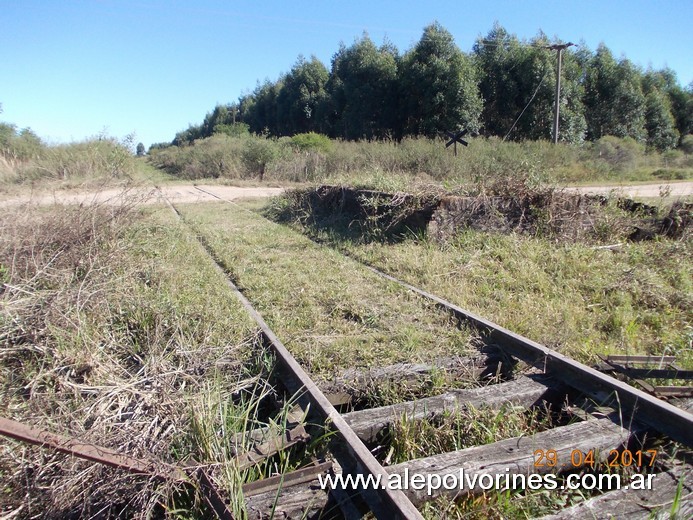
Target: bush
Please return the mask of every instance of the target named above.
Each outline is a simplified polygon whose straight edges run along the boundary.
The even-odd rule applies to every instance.
[[[30,171],[28,176],[34,179],[44,177],[50,177],[61,180],[72,179],[82,179],[107,177],[112,178],[127,178],[134,172],[134,159],[128,149],[114,139],[93,139],[93,140],[49,147]]]
[[[681,169],[661,168],[652,172],[653,176],[663,180],[685,180],[691,178],[691,173],[692,173],[690,169]]]
[[[277,159],[280,155],[278,142],[262,137],[254,137],[246,140],[241,155],[241,160],[247,173],[251,175],[258,175],[260,180],[263,180],[267,167]]]
[[[230,177],[242,177],[242,167],[240,163],[240,157],[243,140],[230,137],[222,133],[206,139],[195,141],[194,145],[181,147],[173,146],[167,148],[150,150],[149,160],[152,165],[163,170],[172,175],[193,180],[207,178]]]
[[[689,135],[684,136],[681,141],[680,148],[684,153],[688,155],[693,154],[693,135],[689,134]]]
[[[619,171],[623,171],[637,167],[636,166],[639,158],[643,157],[645,150],[645,146],[631,138],[620,138],[612,136],[604,136],[592,144],[594,153],[599,160],[607,164],[612,170]]]
[[[8,161],[25,161],[36,158],[44,151],[44,145],[41,140],[31,129],[27,128],[17,131],[15,125],[4,123],[0,123],[0,154]]]
[[[174,175],[190,179],[221,177],[230,178],[257,178],[282,182],[312,182],[357,184],[364,186],[378,178],[378,185],[400,186],[402,190],[411,185],[438,183],[453,191],[468,191],[470,185],[477,190],[483,186],[514,185],[518,183],[534,187],[549,183],[595,182],[612,179],[653,181],[653,171],[668,178],[689,177],[693,162],[693,155],[677,151],[646,153],[644,145],[628,138],[604,137],[597,142],[578,146],[563,143],[556,145],[546,141],[505,142],[497,138],[469,138],[469,147],[458,147],[458,156],[454,156],[451,148],[445,148],[445,140],[411,137],[398,141],[350,141],[330,140],[322,134],[309,133],[275,139],[258,136],[230,137],[222,132],[209,138],[199,139],[190,145],[151,150],[151,163]]]
[[[332,143],[328,137],[314,132],[309,132],[295,135],[291,137],[289,143],[295,149],[301,151],[313,151],[326,153],[330,151],[332,147]]]
[[[230,137],[234,137],[239,138],[249,136],[249,125],[245,123],[235,123],[231,124],[217,124],[213,129],[213,134],[222,134],[226,135]]]
[[[0,154],[0,173],[2,180],[17,183],[50,179],[62,181],[67,180],[90,181],[95,180],[128,178],[135,172],[135,160],[127,146],[112,138],[97,138],[81,142],[46,147],[35,134],[29,130],[24,130],[7,140],[7,133],[3,133],[2,139],[4,146]],[[7,125],[1,125],[6,129]]]

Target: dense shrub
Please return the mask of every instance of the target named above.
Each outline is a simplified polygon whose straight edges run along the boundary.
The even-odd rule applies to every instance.
[[[4,123],[0,123],[0,154],[7,160],[29,160],[38,156],[43,151],[44,145],[41,140],[31,129],[27,128],[18,131],[15,125]]]
[[[601,138],[593,144],[594,151],[597,156],[598,160],[605,162],[614,170],[623,171],[634,167],[638,158],[642,156],[644,152],[644,146],[631,138],[619,138],[612,136],[606,136]]]
[[[245,140],[241,155],[241,160],[247,174],[251,176],[257,175],[262,181],[268,167],[280,157],[280,146],[276,141],[259,137],[255,137]]]
[[[152,164],[170,174],[186,179],[219,178],[217,177],[238,178],[244,176],[240,158],[244,140],[230,137],[222,133],[206,139],[197,141],[192,145],[180,147],[173,146],[165,148],[151,149],[149,159]]]
[[[686,154],[693,154],[693,135],[687,135],[681,140],[680,149]]]
[[[309,132],[295,135],[291,137],[289,142],[292,147],[300,151],[310,151],[328,153],[332,147],[332,143],[328,137],[314,132]]]
[[[213,131],[214,134],[223,134],[232,137],[244,137],[249,136],[249,126],[245,123],[233,123],[231,124],[218,124],[214,126]]]

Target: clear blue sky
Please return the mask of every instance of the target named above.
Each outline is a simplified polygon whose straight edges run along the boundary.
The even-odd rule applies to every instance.
[[[564,41],[585,42],[592,51],[603,41],[618,57],[624,55],[643,68],[673,68],[683,86],[693,81],[693,1],[687,0],[513,1],[380,1],[170,0],[0,0],[0,120],[31,128],[43,138],[53,143],[80,140],[103,131],[119,139],[132,132],[148,147],[153,142],[170,141],[176,132],[201,121],[216,104],[231,102],[266,78],[273,80],[290,69],[299,55],[315,55],[328,66],[341,41],[349,45],[366,30],[378,45],[386,38],[404,52],[420,38],[423,27],[436,19],[453,34],[460,49],[468,53],[477,37],[487,34],[496,20],[521,38],[532,38],[539,29]]]

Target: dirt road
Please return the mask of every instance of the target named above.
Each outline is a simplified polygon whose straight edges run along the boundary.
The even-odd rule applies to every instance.
[[[111,188],[98,191],[74,190],[61,190],[50,193],[30,194],[26,196],[0,199],[0,207],[14,206],[24,204],[50,205],[55,203],[60,204],[82,204],[118,202],[124,197],[133,197],[141,199],[141,203],[148,204],[164,203],[161,196],[162,192],[171,201],[175,203],[187,203],[210,202],[219,200],[209,193],[212,193],[224,199],[230,200],[253,197],[269,197],[282,193],[285,188],[267,187],[256,187],[212,186],[200,185],[198,190],[194,185],[168,185],[158,189],[154,187],[141,187],[124,190]]]
[[[273,187],[241,187],[217,185],[167,185],[159,189],[152,187],[140,187],[127,190],[110,188],[98,191],[80,190],[59,190],[49,193],[30,193],[25,196],[4,198],[0,194],[0,207],[14,206],[24,204],[50,205],[55,203],[62,204],[81,204],[117,202],[124,196],[134,196],[140,198],[142,203],[149,204],[162,203],[161,192],[172,202],[188,203],[212,202],[218,200],[215,196],[228,200],[252,197],[268,197],[277,195],[283,192],[285,188]],[[586,194],[608,194],[614,192],[622,196],[635,197],[657,197],[666,192],[672,197],[693,197],[693,181],[671,182],[664,181],[660,183],[624,186],[570,187],[565,190]]]
[[[611,186],[603,186],[567,188],[567,190],[585,194],[601,194],[606,195],[613,192],[617,194],[629,197],[659,197],[661,194],[669,192],[668,195],[675,197],[686,197],[693,196],[693,182],[689,181],[681,182],[664,181],[654,184],[649,184],[622,186],[615,185]]]

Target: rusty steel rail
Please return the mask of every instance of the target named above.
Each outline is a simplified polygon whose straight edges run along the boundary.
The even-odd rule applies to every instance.
[[[201,466],[192,472],[199,485],[200,490],[203,497],[208,506],[213,510],[219,520],[234,520],[234,516],[227,506],[224,498],[216,487],[207,473]]]
[[[214,268],[222,275],[230,289],[259,327],[263,337],[275,355],[279,365],[286,373],[287,378],[283,381],[289,390],[298,393],[307,398],[311,405],[311,412],[319,415],[326,424],[331,426],[345,442],[345,446],[360,472],[371,475],[385,484],[388,480],[389,474],[351,428],[340,414],[271,329],[257,310],[234,283],[206,245],[198,239],[202,249],[211,260]],[[390,489],[386,486],[375,489],[361,489],[362,495],[378,518],[391,519],[423,519],[422,515],[402,490]],[[168,199],[163,197],[167,204],[177,217],[184,221],[183,216]]]
[[[184,481],[189,480],[184,472],[179,468],[160,462],[140,459],[100,446],[74,438],[56,434],[44,429],[35,428],[10,419],[0,417],[0,435],[24,442],[53,449],[59,452],[127,471],[134,474],[148,475],[167,480]]]
[[[158,479],[184,483],[189,483],[196,481],[205,500],[220,520],[233,520],[233,516],[228,510],[220,493],[216,488],[206,473],[203,467],[189,468],[183,468],[161,462],[136,458],[99,445],[79,440],[75,438],[56,434],[44,429],[35,428],[14,420],[0,417],[0,435],[20,441],[50,449],[79,458],[129,472],[133,474],[150,476]]]
[[[681,443],[693,448],[693,414],[687,412],[640,390],[574,360],[554,350],[508,330],[493,322],[460,307],[438,296],[414,286],[365,263],[360,262],[371,271],[388,280],[396,283],[421,296],[430,300],[450,312],[457,318],[469,323],[479,330],[487,332],[488,336],[511,355],[542,369],[549,374],[593,398],[601,399],[607,395],[613,395],[623,408],[633,414],[628,418],[632,420],[637,412],[637,420]]]
[[[675,364],[677,360],[672,356],[637,356],[609,355],[607,356],[598,356],[605,365],[604,369],[616,371],[630,377],[636,377],[689,380],[693,378],[693,370],[686,370]]]

